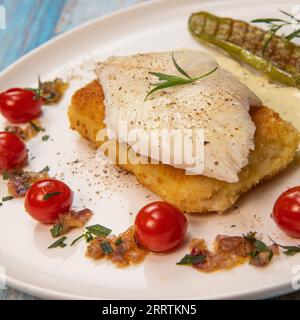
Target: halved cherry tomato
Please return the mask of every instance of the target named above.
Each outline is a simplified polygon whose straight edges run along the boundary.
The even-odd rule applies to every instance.
[[[300,186],[298,186],[290,189],[281,194],[277,200],[274,206],[273,213],[273,217],[275,221],[279,227],[281,229],[291,237],[300,238]]]
[[[58,218],[60,213],[65,213],[69,211],[72,205],[73,201],[73,192],[64,182],[54,179],[46,179],[37,182],[30,187],[26,194],[25,199],[25,208],[28,213],[36,220],[40,222],[45,224],[54,223]]]
[[[37,95],[34,91],[29,90],[20,88],[12,88],[0,94],[0,111],[5,118],[9,121],[13,123],[22,123],[30,121],[36,118],[40,115],[43,102],[43,99]]]
[[[186,235],[187,229],[187,220],[184,214],[176,207],[166,202],[158,201],[147,205],[140,210],[135,221],[135,237],[138,243],[142,245],[144,248],[154,252],[164,252],[173,249],[182,243]]]
[[[0,132],[0,171],[9,170],[16,168],[20,168],[27,164],[28,155],[25,143],[16,135],[12,133],[6,132]]]

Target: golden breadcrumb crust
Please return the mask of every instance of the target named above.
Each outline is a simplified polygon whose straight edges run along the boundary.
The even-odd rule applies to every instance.
[[[230,183],[199,175],[186,175],[184,170],[175,168],[171,166],[162,164],[123,164],[119,166],[135,175],[139,182],[165,200],[177,206],[185,212],[196,212],[200,213],[216,211],[222,212],[231,207],[241,195],[259,183],[274,176],[284,169],[294,159],[299,143],[299,133],[292,125],[281,119],[279,115],[266,107],[251,107],[250,114],[256,126],[255,141],[255,150],[250,153],[248,166],[242,169],[239,175],[240,180],[236,183]],[[97,146],[96,137],[99,130],[105,128],[103,121],[105,112],[103,103],[104,97],[102,88],[98,81],[94,81],[74,93],[68,112],[71,128],[77,131],[84,137],[88,139]]]

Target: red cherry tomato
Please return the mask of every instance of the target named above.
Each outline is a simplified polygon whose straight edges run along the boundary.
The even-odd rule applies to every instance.
[[[149,204],[142,208],[138,214],[135,221],[135,238],[144,248],[154,252],[164,252],[173,249],[182,243],[185,237],[187,229],[187,220],[184,214],[176,207],[166,202],[157,201]]]
[[[26,194],[25,199],[25,208],[28,213],[36,220],[40,222],[45,224],[54,223],[58,218],[59,214],[68,212],[72,206],[73,200],[73,192],[64,182],[54,179],[46,179],[37,182],[30,187]]]
[[[13,123],[21,123],[30,121],[39,116],[41,112],[41,108],[43,103],[43,99],[37,97],[36,93],[30,90],[19,88],[12,88],[0,94],[0,111],[5,118],[9,121]]]
[[[300,186],[292,188],[281,194],[281,195],[277,200],[274,206],[273,213],[273,217],[279,228],[283,230],[287,234],[292,237],[300,238]]]
[[[28,155],[25,143],[16,135],[12,133],[4,132],[0,132],[0,171],[9,170],[16,168],[20,168],[27,164]]]

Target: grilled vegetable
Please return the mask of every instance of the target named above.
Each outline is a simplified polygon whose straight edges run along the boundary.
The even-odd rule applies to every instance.
[[[220,48],[235,59],[245,62],[266,75],[271,79],[288,85],[300,88],[300,47],[285,38],[275,35],[270,38],[270,32],[264,30],[245,22],[228,18],[221,18],[206,12],[199,12],[191,15],[189,22],[189,28],[194,37],[199,41]],[[265,44],[269,41],[267,46]]]

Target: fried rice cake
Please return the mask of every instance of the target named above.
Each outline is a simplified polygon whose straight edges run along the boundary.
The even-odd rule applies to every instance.
[[[256,126],[255,139],[255,149],[250,152],[248,165],[239,172],[239,182],[231,183],[200,175],[186,175],[185,170],[162,164],[133,164],[129,162],[125,164],[116,163],[120,167],[135,175],[136,179],[144,186],[155,193],[164,200],[175,205],[185,212],[190,213],[223,212],[233,206],[240,196],[258,184],[273,177],[286,168],[294,160],[300,139],[298,131],[289,123],[285,121],[276,113],[264,106],[259,107],[251,106],[250,113],[252,119]],[[100,145],[97,141],[97,135],[98,131],[105,128],[104,119],[105,115],[104,94],[101,85],[95,80],[79,90],[73,95],[68,114],[71,128],[79,133],[83,137],[91,141],[96,147]]]

